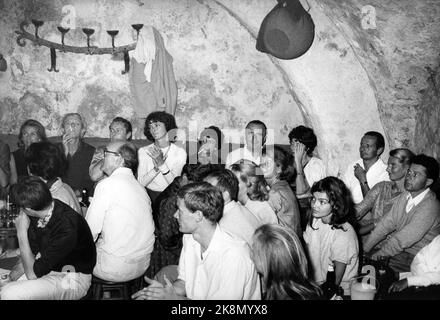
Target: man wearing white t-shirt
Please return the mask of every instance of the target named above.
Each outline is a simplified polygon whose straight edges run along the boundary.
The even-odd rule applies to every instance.
[[[254,265],[250,257],[249,248],[244,241],[238,239],[223,231],[218,222],[222,215],[224,202],[221,192],[216,188],[205,182],[188,184],[180,189],[177,196],[177,202],[178,210],[175,215],[179,222],[179,230],[185,234],[183,238],[183,245],[178,268],[178,279],[172,283],[165,275],[165,285],[155,280],[145,279],[150,285],[134,294],[132,298],[140,300],[165,300],[186,299],[209,300],[261,300],[260,282]]]
[[[351,192],[355,204],[360,203],[371,188],[379,182],[384,181],[389,181],[389,176],[386,170],[387,166],[380,158],[380,157],[384,150],[385,142],[383,135],[378,132],[370,131],[365,133],[361,140],[359,151],[361,159],[357,160],[353,164],[349,165],[342,179]]]

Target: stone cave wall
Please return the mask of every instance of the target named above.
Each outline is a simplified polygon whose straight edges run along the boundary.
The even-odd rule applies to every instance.
[[[304,123],[304,117],[290,93],[284,77],[266,54],[258,54],[254,47],[255,41],[248,31],[219,6],[207,6],[201,1],[192,0],[118,1],[101,1],[63,0],[33,1],[20,0],[16,1],[0,1],[0,48],[8,63],[8,70],[0,75],[0,126],[2,133],[17,133],[22,122],[29,118],[37,119],[45,125],[49,135],[58,135],[62,115],[68,112],[81,112],[88,122],[87,136],[108,137],[108,124],[116,116],[123,116],[133,121],[135,138],[143,138],[143,122],[133,111],[127,76],[121,75],[124,65],[122,57],[107,55],[89,55],[57,52],[57,65],[59,73],[46,71],[50,64],[50,52],[48,48],[35,46],[29,40],[23,48],[17,45],[15,32],[23,20],[38,19],[45,21],[38,34],[47,40],[60,42],[60,34],[56,28],[66,16],[65,5],[73,6],[76,14],[75,27],[66,34],[65,43],[71,45],[86,46],[86,38],[80,28],[86,27],[94,28],[95,32],[91,39],[92,46],[111,47],[111,39],[105,30],[116,29],[120,30],[115,42],[119,45],[133,43],[136,38],[130,24],[141,23],[154,26],[161,33],[167,49],[173,57],[174,70],[178,86],[178,104],[175,115],[179,127],[186,127],[191,123],[196,123],[199,131],[205,126],[215,125],[225,129],[225,135],[231,135],[234,129],[242,129],[250,119],[262,119],[269,127],[274,129],[274,138],[279,143],[288,143],[287,134],[293,127]],[[31,23],[27,30],[33,33],[34,28]]]
[[[423,153],[435,157],[440,163],[440,66],[436,70],[432,70],[429,79],[428,77],[429,87],[425,92],[417,113],[414,140],[415,151],[418,153]]]

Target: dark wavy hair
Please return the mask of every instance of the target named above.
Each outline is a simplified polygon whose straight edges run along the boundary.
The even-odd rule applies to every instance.
[[[29,208],[34,210],[39,211],[46,209],[52,203],[53,199],[48,186],[39,177],[33,176],[27,176],[20,179],[18,183],[14,184],[11,188],[11,198],[13,203],[19,207],[25,208]]]
[[[222,193],[226,191],[229,193],[231,200],[237,201],[238,194],[239,188],[239,183],[238,179],[233,172],[227,169],[220,169],[222,170],[217,170],[210,173],[205,178],[214,178],[217,182],[215,187],[219,189]]]
[[[327,194],[332,210],[332,216],[329,224],[335,229],[341,229],[341,225],[348,222],[355,226],[354,206],[350,190],[346,186],[343,181],[338,178],[331,176],[329,176],[314,183],[311,189],[311,193],[322,192]],[[310,214],[309,224],[312,228],[313,216]]]
[[[33,119],[28,119],[21,125],[18,137],[19,140],[18,145],[19,148],[24,148],[23,136],[24,130],[27,127],[33,127],[36,129],[37,133],[42,141],[47,141],[47,138],[44,126],[38,121]]]
[[[173,129],[177,129],[176,121],[174,116],[166,112],[162,111],[155,111],[157,112],[153,112],[148,115],[145,121],[144,130],[144,134],[148,140],[153,141],[154,141],[154,139],[150,132],[149,125],[150,123],[159,122],[163,123],[164,124],[167,131],[168,132]]]
[[[31,144],[25,153],[25,160],[31,174],[41,177],[45,180],[50,181],[54,179],[63,175],[67,167],[67,163],[64,155],[61,151],[57,146],[50,142],[46,141],[47,142],[40,142]]]
[[[317,138],[313,130],[313,129],[301,125],[292,129],[288,135],[290,143],[292,143],[292,140],[296,140],[305,145],[307,149],[306,150],[308,156],[313,156],[313,152],[317,145]]]

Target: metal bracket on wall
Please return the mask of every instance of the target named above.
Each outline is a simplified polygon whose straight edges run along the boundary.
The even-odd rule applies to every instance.
[[[61,43],[58,43],[46,40],[38,35],[38,28],[42,26],[45,22],[38,20],[31,20],[35,28],[35,35],[26,30],[30,23],[27,21],[23,21],[20,25],[20,31],[14,31],[17,35],[17,44],[23,48],[26,44],[26,39],[31,41],[40,46],[44,46],[50,48],[51,52],[51,68],[47,70],[56,72],[60,71],[56,67],[56,50],[63,52],[67,52],[83,54],[96,54],[100,55],[105,54],[115,54],[120,53],[124,55],[125,69],[120,73],[124,74],[129,71],[129,59],[128,52],[136,48],[136,43],[116,47],[114,44],[114,39],[117,34],[117,30],[111,30],[107,32],[112,37],[112,47],[102,48],[90,45],[90,38],[94,31],[93,29],[85,28],[83,30],[87,37],[87,46],[83,47],[64,45],[64,38],[69,29],[57,27],[61,34]],[[137,31],[138,35],[140,30],[143,26],[143,24],[136,24],[131,26]]]

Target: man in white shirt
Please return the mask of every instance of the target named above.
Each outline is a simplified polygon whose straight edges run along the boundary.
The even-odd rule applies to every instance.
[[[144,274],[150,264],[150,257],[154,244],[154,224],[152,216],[151,202],[145,190],[136,179],[133,173],[137,165],[137,151],[135,146],[129,142],[113,142],[108,145],[104,152],[104,159],[103,170],[108,177],[99,182],[96,188],[94,197],[87,212],[86,219],[92,232],[93,238],[96,242],[97,254],[97,262],[93,272],[95,276],[107,281],[124,282],[134,279]]]
[[[361,159],[356,161],[348,167],[342,179],[351,192],[355,204],[360,203],[371,188],[379,182],[384,181],[389,181],[389,176],[386,170],[387,166],[380,158],[380,157],[384,150],[385,142],[383,135],[378,132],[370,131],[365,133],[361,140],[359,151]]]
[[[426,287],[432,285],[440,285],[440,234],[433,241],[418,252],[411,264],[411,272],[404,278],[393,283],[389,288],[389,292],[398,292],[406,289],[406,288],[415,286]]]
[[[142,300],[157,300],[186,299],[209,300],[261,300],[260,282],[254,265],[250,257],[249,247],[242,241],[224,232],[217,222],[222,215],[223,207],[223,198],[220,191],[206,182],[188,184],[181,188],[178,193],[176,218],[179,222],[179,230],[185,234],[183,238],[183,246],[178,269],[178,279],[172,283],[165,277],[166,286],[157,281],[144,278],[150,285],[134,294],[132,298]]]
[[[245,159],[253,162],[259,166],[263,147],[266,141],[267,129],[266,125],[261,121],[257,120],[253,120],[248,123],[245,130],[245,146],[234,150],[229,153],[226,159],[225,167],[229,169],[231,165],[242,159]]]
[[[255,231],[262,223],[249,210],[237,201],[238,191],[239,187],[238,186],[239,183],[237,178],[233,172],[227,169],[217,170],[207,175],[204,180],[221,191],[224,201],[224,206],[223,215],[219,222],[220,227],[225,231],[231,233],[232,235],[242,239],[250,246],[252,245],[252,237]]]
[[[435,195],[429,188],[438,178],[439,174],[439,166],[437,162],[434,158],[422,154],[414,157],[410,168],[405,177],[404,186],[406,191],[401,194],[394,202],[390,211],[381,218],[371,233],[365,238],[363,246],[365,252],[369,254],[374,261],[380,258],[390,258],[389,265],[395,272],[409,272],[411,262],[419,251],[433,240],[440,232],[440,204]]]

